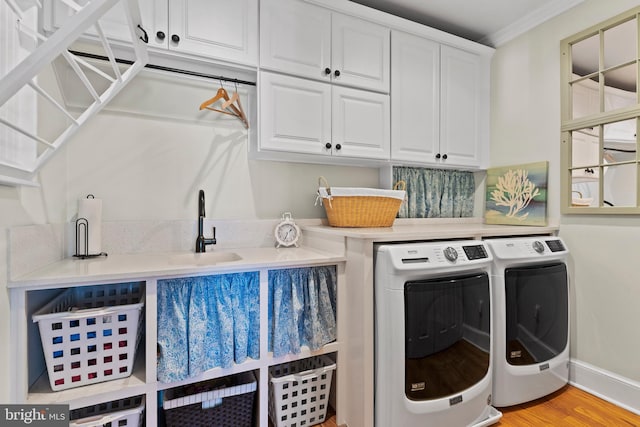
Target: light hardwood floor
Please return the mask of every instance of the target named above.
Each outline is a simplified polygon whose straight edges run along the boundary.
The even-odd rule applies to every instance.
[[[623,409],[572,386],[568,386],[544,398],[528,403],[507,408],[498,408],[503,414],[502,420],[493,426],[500,427],[544,427],[548,426],[557,427],[640,427],[640,416]],[[319,425],[321,427],[337,427],[335,416],[331,416],[326,422]]]
[[[503,415],[502,420],[495,426],[506,427],[536,427],[540,426],[595,427],[640,427],[640,416],[628,411],[572,386],[567,386],[562,389],[542,399],[508,408],[499,408]]]

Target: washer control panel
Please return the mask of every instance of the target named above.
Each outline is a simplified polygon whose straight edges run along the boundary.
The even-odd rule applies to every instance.
[[[568,251],[563,241],[557,237],[539,236],[537,237],[509,238],[501,239],[489,239],[485,241],[496,259],[533,259],[550,257],[565,256]]]
[[[466,266],[478,266],[492,262],[492,257],[485,243],[477,240],[462,240],[460,241],[426,242],[391,244],[382,244],[377,247],[376,251],[378,259],[384,252],[390,258],[395,269],[405,271],[438,268],[446,268]]]
[[[486,249],[484,245],[474,245],[470,246],[463,246],[463,249],[466,255],[469,260],[485,259],[489,257],[488,256]]]
[[[446,259],[453,262],[457,260],[458,256],[456,249],[450,246],[447,246],[443,251],[444,255]]]

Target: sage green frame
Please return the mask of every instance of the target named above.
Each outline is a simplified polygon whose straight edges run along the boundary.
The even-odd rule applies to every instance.
[[[561,40],[561,214],[640,214],[640,161],[638,154],[640,147],[639,139],[640,105],[639,95],[640,77],[640,6],[591,27],[570,37]],[[599,138],[600,153],[597,167],[611,166],[602,164],[604,135],[602,126],[609,123],[621,121],[630,119],[636,119],[636,161],[617,163],[621,165],[631,163],[636,165],[636,206],[607,207],[603,205],[603,173],[599,174],[600,207],[575,207],[571,205],[572,199],[572,170],[585,168],[572,168],[572,145],[571,132],[590,127],[600,127]],[[636,63],[636,105],[605,112],[603,107],[604,99],[604,74],[610,71]],[[604,31],[629,21],[635,19],[637,27],[636,36],[636,54],[633,60],[604,69]],[[599,84],[600,106],[601,112],[572,120],[572,97],[571,84],[597,75]],[[578,79],[572,77],[571,45],[599,34],[599,64],[598,71]]]

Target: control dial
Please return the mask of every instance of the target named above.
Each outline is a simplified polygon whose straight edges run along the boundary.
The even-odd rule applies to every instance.
[[[443,251],[444,255],[446,259],[452,262],[456,261],[458,257],[458,254],[455,248],[451,247],[446,247]]]
[[[544,251],[544,246],[542,242],[540,241],[534,241],[532,244],[533,249],[538,253],[543,253]]]

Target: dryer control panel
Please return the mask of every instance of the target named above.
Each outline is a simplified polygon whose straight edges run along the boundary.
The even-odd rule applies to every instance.
[[[565,247],[562,241],[558,239],[553,239],[555,240],[545,240],[545,242],[551,252],[559,252],[566,251]]]
[[[563,241],[559,237],[542,236],[537,237],[530,237],[495,239],[489,239],[485,241],[496,259],[533,259],[563,256],[567,255],[568,251]]]

